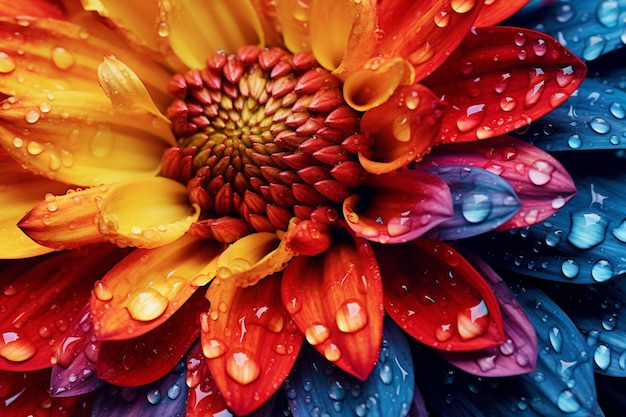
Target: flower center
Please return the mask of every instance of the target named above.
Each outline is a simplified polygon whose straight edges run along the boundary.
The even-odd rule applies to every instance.
[[[168,149],[163,158],[163,174],[188,185],[190,201],[202,207],[204,223],[214,227],[228,221],[231,226],[241,228],[240,235],[255,231],[274,231],[286,228],[290,218],[311,219],[331,224],[339,220],[340,205],[362,181],[365,175],[355,154],[358,142],[365,138],[358,130],[359,114],[344,104],[341,81],[319,66],[311,54],[305,53],[291,55],[281,49],[262,49],[255,46],[243,47],[236,55],[217,54],[207,58],[207,68],[174,75],[169,90],[174,99],[167,112],[178,140],[178,147]]]

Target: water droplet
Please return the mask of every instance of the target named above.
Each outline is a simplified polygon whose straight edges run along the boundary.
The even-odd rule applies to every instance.
[[[504,92],[508,87],[511,79],[511,74],[509,73],[503,73],[502,76],[501,80],[495,85],[495,91],[500,94]]]
[[[212,359],[217,358],[225,354],[228,349],[225,343],[218,339],[212,338],[208,340],[202,340],[202,349],[204,356],[208,358],[208,359]]]
[[[341,304],[336,314],[336,323],[339,330],[345,333],[353,333],[363,328],[367,325],[368,321],[367,313],[358,300],[350,300]]]
[[[568,139],[568,146],[573,149],[577,149],[581,148],[582,144],[582,140],[578,134],[572,134]]]
[[[617,316],[616,314],[612,314],[605,317],[602,321],[602,326],[605,330],[610,331],[614,330],[616,328],[617,324]]]
[[[36,346],[27,338],[25,336],[21,335],[14,331],[6,331],[0,335],[0,356],[11,362],[23,362],[29,359],[35,355],[37,351]]]
[[[598,35],[594,35],[589,37],[588,37],[586,42],[585,47],[582,53],[582,58],[585,60],[590,61],[595,59],[599,57],[602,53],[606,45],[606,40],[602,36]]]
[[[412,64],[416,66],[424,63],[431,59],[434,55],[435,49],[429,42],[425,42],[421,47],[417,48],[414,52],[409,55],[408,59]]]
[[[464,116],[458,118],[456,123],[458,130],[464,133],[468,132],[476,128],[483,120],[485,116],[486,111],[485,110],[486,104],[476,104],[468,107]]]
[[[545,55],[547,51],[547,44],[545,40],[543,39],[538,39],[533,45],[533,52],[539,57],[541,57]]]
[[[589,123],[589,125],[593,131],[599,134],[604,134],[608,133],[611,129],[611,125],[604,119],[599,117],[594,117]]]
[[[600,3],[596,10],[596,16],[599,22],[603,25],[610,28],[614,27],[618,24],[618,20],[620,13],[620,9],[617,1],[613,0],[608,0]]]
[[[392,383],[393,381],[393,372],[391,367],[387,364],[386,364],[382,366],[381,365],[379,372],[379,377],[382,383],[388,385]]]
[[[507,96],[502,98],[500,102],[500,106],[503,111],[509,112],[514,110],[517,106],[517,98]]]
[[[580,249],[589,249],[599,244],[604,240],[606,231],[608,224],[608,220],[603,216],[593,211],[587,210],[572,213],[572,226],[568,235],[568,241],[573,245]]]
[[[168,299],[154,289],[150,288],[141,288],[135,290],[130,294],[126,303],[126,307],[131,317],[136,320],[141,321],[148,321],[156,319],[166,311],[169,303]]]
[[[457,314],[457,331],[462,340],[470,340],[483,334],[487,329],[490,323],[489,312],[485,301],[481,299],[479,302],[472,306],[464,309]]]
[[[450,22],[450,15],[447,11],[443,10],[438,13],[436,13],[434,17],[434,21],[437,26],[442,28],[447,26]]]
[[[462,206],[462,215],[468,222],[476,224],[481,222],[488,218],[491,213],[493,205],[489,195],[482,193],[469,193],[463,197]]]
[[[515,352],[515,347],[514,343],[512,339],[507,339],[506,341],[502,343],[499,347],[500,353],[505,356],[509,356]]]
[[[44,146],[40,143],[36,141],[29,141],[27,144],[27,152],[31,155],[36,156],[41,154],[44,150]]]
[[[170,400],[174,400],[177,399],[180,394],[181,390],[181,385],[177,382],[170,386],[167,392],[167,396]]]
[[[601,259],[596,262],[593,266],[591,272],[592,277],[595,281],[599,282],[603,282],[608,280],[612,278],[614,274],[613,267],[611,263],[607,260]]]
[[[35,110],[30,110],[25,114],[24,118],[27,123],[32,124],[36,123],[40,118],[40,113]]]
[[[539,159],[534,161],[530,166],[528,173],[529,180],[534,184],[540,186],[547,184],[552,178],[552,173],[557,169],[554,165],[548,161]]]
[[[558,85],[563,88],[571,84],[574,80],[573,73],[574,75],[574,71],[573,66],[569,65],[559,69],[556,74],[556,80]]]
[[[52,333],[48,326],[41,326],[38,331],[39,336],[44,339],[47,339],[51,337],[52,335]]]
[[[330,330],[325,325],[321,324],[313,324],[307,328],[305,332],[305,336],[307,340],[311,345],[315,346],[320,344],[327,340],[330,336]]]
[[[611,360],[611,352],[608,346],[603,344],[599,344],[596,348],[594,352],[594,356],[593,356],[595,364],[601,369],[605,371],[609,368]]]
[[[564,23],[568,21],[574,16],[574,12],[569,4],[564,4],[558,8],[556,15],[556,20],[561,23]]]
[[[626,219],[623,219],[619,226],[612,230],[612,235],[620,241],[626,243]]]
[[[338,346],[333,343],[329,343],[326,347],[324,351],[324,355],[326,359],[332,362],[335,362],[340,359],[341,355],[341,352]]]
[[[159,389],[153,389],[155,390],[151,390],[147,393],[146,397],[149,403],[153,405],[157,405],[160,402],[161,398],[161,394]]]
[[[574,396],[574,395],[570,390],[566,389],[559,394],[556,399],[557,405],[560,410],[565,413],[574,413],[580,410],[581,406],[579,402]]]
[[[620,120],[625,118],[626,116],[626,110],[622,104],[618,102],[612,102],[609,106],[609,110],[611,114],[611,115]]]
[[[346,398],[346,392],[344,388],[339,381],[334,381],[336,382],[329,384],[328,394],[331,399],[335,401],[340,401]]]
[[[405,101],[405,105],[408,109],[413,110],[415,110],[419,105],[420,101],[418,93],[416,91],[412,91],[406,98]]]
[[[6,53],[4,52],[0,52],[0,73],[4,74],[8,74],[12,72],[16,69],[16,63],[14,59]]]
[[[556,353],[560,353],[561,351],[562,346],[563,342],[563,336],[559,328],[555,327],[552,327],[549,331],[548,335],[550,344]]]
[[[255,381],[260,375],[260,366],[254,359],[245,352],[241,351],[237,351],[230,355],[226,362],[226,372],[235,381],[243,385],[249,384]]]
[[[170,32],[170,28],[167,22],[163,21],[159,21],[157,25],[157,35],[164,38],[169,36]]]
[[[547,234],[544,240],[545,240],[546,245],[550,247],[555,247],[560,243],[562,232],[561,230],[555,230],[557,231],[552,231]]]
[[[475,7],[476,1],[477,0],[452,0],[451,2],[451,6],[454,11],[461,14],[466,13],[470,11]]]
[[[455,334],[454,329],[451,323],[445,323],[436,327],[435,331],[435,335],[436,339],[440,342],[444,342],[450,339]]]
[[[389,235],[393,237],[402,235],[407,233],[411,231],[412,225],[412,220],[410,216],[410,211],[407,211],[400,214],[389,219],[387,226],[387,231]]]
[[[490,356],[478,358],[476,362],[480,369],[484,372],[494,369],[496,366],[496,361],[497,357],[496,355],[492,355]]]
[[[527,39],[526,35],[522,32],[517,32],[514,36],[514,42],[516,46],[521,47],[525,45],[527,41]]]
[[[75,59],[73,55],[63,47],[56,47],[51,50],[51,57],[54,65],[58,68],[62,70],[66,70],[72,67],[75,63]]]

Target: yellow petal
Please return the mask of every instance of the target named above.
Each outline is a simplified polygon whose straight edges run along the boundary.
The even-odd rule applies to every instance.
[[[384,59],[382,58],[373,58],[366,64],[364,68],[349,75],[346,80],[343,88],[345,100],[350,106],[359,111],[365,111],[382,104],[394,93],[398,86],[413,83],[414,71],[412,66],[407,62],[401,58]]]
[[[108,186],[103,185],[82,190],[70,192],[61,196],[49,196],[30,211],[22,220],[19,225],[32,239],[44,245],[57,249],[68,249],[102,241],[114,243],[123,247],[130,246],[146,248],[160,247],[182,237],[199,215],[199,208],[190,206],[187,200],[187,190],[185,186],[172,180],[160,177],[135,179]]]
[[[266,232],[259,232],[244,237],[231,244],[218,258],[217,278],[234,280],[238,286],[245,287],[256,284],[261,279],[285,268],[288,262],[296,254],[288,247],[286,239],[281,239],[277,234]],[[295,223],[290,223],[290,229],[295,227]]]
[[[64,182],[76,185],[87,186],[118,182],[130,178],[156,175],[159,171],[163,151],[175,141],[166,121],[142,110],[120,114],[115,112],[106,96],[102,93],[58,92],[52,95],[41,93],[23,97],[11,97],[0,105],[0,142],[13,157],[33,172]]]
[[[0,148],[0,171],[2,175],[2,181],[0,185],[0,226],[0,258],[11,259],[31,257],[50,252],[54,250],[38,244],[31,239],[21,230],[17,226],[18,221],[36,204],[48,193],[62,193],[67,189],[66,185],[41,177],[33,175],[18,165],[5,153]]]
[[[103,90],[112,103],[115,109],[122,113],[140,109],[144,110],[162,119],[169,124],[168,119],[159,111],[143,83],[129,67],[114,57],[105,57],[103,61],[98,68],[98,80]],[[175,141],[170,143],[174,145]]]
[[[262,26],[254,8],[249,0],[215,0],[204,2],[200,5],[194,0],[172,0],[170,9],[165,11],[169,28],[169,40],[173,50],[186,65],[192,68],[204,68],[206,58],[220,50],[233,53],[243,46],[256,44],[264,46],[265,42]]]
[[[301,52],[310,50],[309,27],[310,13],[310,8],[309,1],[305,0],[276,0],[276,15],[282,30],[285,46],[293,53]]]

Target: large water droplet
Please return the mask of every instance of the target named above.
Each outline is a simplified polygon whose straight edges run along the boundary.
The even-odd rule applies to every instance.
[[[449,12],[443,10],[438,13],[436,13],[434,17],[434,21],[437,26],[442,28],[447,26],[450,22],[450,16]]]
[[[164,313],[167,308],[169,303],[168,299],[153,288],[141,288],[131,292],[126,303],[126,307],[131,317],[136,320],[141,321],[148,321],[156,319]]]
[[[560,353],[561,351],[562,346],[563,342],[563,336],[559,328],[555,327],[552,327],[549,331],[548,335],[550,344],[556,353]]]
[[[362,329],[367,325],[368,319],[367,313],[359,301],[355,300],[343,302],[336,314],[336,323],[340,331],[347,333],[352,333]]]
[[[51,57],[54,65],[58,68],[62,70],[66,70],[72,67],[75,63],[75,59],[73,55],[63,47],[56,47],[51,50]]]
[[[592,277],[595,281],[599,282],[603,282],[608,280],[612,278],[614,274],[613,265],[607,260],[601,259],[596,262],[593,266],[591,272]]]
[[[16,331],[7,331],[0,334],[0,356],[11,362],[22,362],[28,360],[36,354],[37,350],[36,346],[26,337],[17,333]]]
[[[605,330],[610,331],[614,330],[616,328],[617,324],[617,315],[615,314],[605,316],[602,321],[602,326]]]
[[[6,53],[4,52],[0,52],[0,73],[4,74],[8,74],[12,72],[16,69],[16,63],[14,59]]]
[[[490,321],[489,312],[485,301],[481,299],[479,302],[472,306],[464,309],[457,314],[457,330],[460,337],[464,340],[469,340],[477,337],[483,334],[488,328]]]
[[[335,381],[335,382],[330,384],[328,391],[328,394],[331,399],[335,401],[339,401],[343,400],[346,396],[346,391],[339,381]]]
[[[500,102],[500,106],[503,111],[509,112],[514,110],[517,106],[517,98],[507,96],[502,98]]]
[[[521,47],[525,45],[527,41],[527,39],[526,35],[522,32],[517,32],[514,36],[514,42],[516,46]]]
[[[620,13],[620,9],[617,1],[613,0],[607,0],[599,3],[596,12],[596,16],[599,22],[603,25],[607,27],[616,27]]]
[[[601,369],[605,371],[609,368],[611,360],[611,352],[608,346],[603,344],[599,344],[596,348],[594,352],[594,356],[593,356],[595,364]]]
[[[611,129],[611,125],[604,119],[600,117],[594,117],[589,123],[589,125],[593,131],[599,134],[604,134],[608,133]]]
[[[568,241],[573,245],[580,249],[589,249],[599,244],[604,240],[608,222],[606,218],[595,212],[586,210],[572,213],[572,226],[568,235]]]
[[[577,399],[575,398],[573,393],[568,389],[567,389],[558,394],[556,401],[558,407],[562,412],[567,413],[574,413],[580,410],[581,405]]]
[[[582,144],[582,140],[578,134],[572,134],[568,139],[567,143],[569,147],[573,149],[577,149],[581,148]]]
[[[582,54],[583,59],[590,61],[595,59],[599,57],[602,53],[606,45],[606,40],[602,36],[598,35],[593,35],[588,38],[583,51]]]
[[[332,343],[329,343],[324,350],[324,355],[326,359],[332,362],[334,362],[338,361],[341,357],[341,352],[339,348],[336,344]]]
[[[412,224],[412,220],[410,216],[410,211],[407,211],[400,214],[389,219],[387,226],[387,231],[389,235],[393,237],[402,235],[407,233],[411,230]]]
[[[466,110],[466,114],[458,118],[456,123],[458,130],[464,133],[468,132],[476,128],[483,120],[485,116],[485,104],[477,104],[469,106]]]
[[[471,193],[463,196],[462,207],[462,215],[469,223],[479,223],[488,218],[491,213],[493,205],[489,195],[482,193]]]
[[[476,0],[452,0],[451,2],[451,6],[454,11],[458,13],[466,13],[470,11],[474,8],[476,4]]]
[[[246,352],[238,351],[229,356],[226,362],[226,372],[232,379],[241,384],[244,385],[250,384],[258,378],[260,374],[260,365],[250,356]]]
[[[202,349],[204,356],[210,359],[217,358],[225,354],[228,349],[225,343],[218,339],[213,338],[208,340],[202,340]]]
[[[381,365],[379,372],[379,377],[382,383],[388,385],[392,383],[393,381],[393,372],[391,367],[387,364],[386,364],[382,366]]]
[[[622,221],[619,226],[612,230],[612,233],[615,238],[622,242],[626,243],[626,219],[622,220]]]
[[[580,271],[580,267],[579,266],[574,260],[570,259],[564,261],[561,266],[561,270],[563,274],[566,278],[572,279],[576,278],[576,277]]]
[[[111,300],[113,297],[113,293],[111,289],[105,282],[99,280],[94,283],[94,294],[97,299],[104,302]]]
[[[170,400],[174,400],[177,399],[180,394],[181,390],[181,385],[177,382],[168,388],[167,392],[167,396]]]
[[[305,332],[305,336],[307,340],[311,345],[315,346],[320,344],[327,340],[330,336],[330,330],[325,325],[321,324],[313,324],[307,328]]]
[[[528,171],[528,176],[530,181],[534,184],[540,186],[547,184],[552,179],[552,175],[556,168],[553,164],[548,161],[539,159],[533,162],[530,167]]]
[[[618,102],[612,102],[609,106],[609,110],[611,114],[611,115],[618,119],[624,119],[626,116],[626,110],[622,104]]]

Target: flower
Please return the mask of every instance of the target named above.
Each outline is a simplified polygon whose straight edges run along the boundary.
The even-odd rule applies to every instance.
[[[93,409],[110,414],[109,392],[118,392],[123,401],[134,402],[138,392],[162,412],[225,415],[227,407],[236,414],[269,413],[287,403],[292,413],[353,410],[358,414],[381,406],[396,415],[418,414],[424,405],[413,380],[423,350],[406,342],[402,330],[462,370],[481,377],[535,375],[538,346],[546,337],[534,334],[535,316],[521,306],[532,289],[511,289],[463,243],[488,231],[530,227],[552,218],[576,192],[571,178],[556,158],[524,141],[508,135],[560,106],[577,89],[586,72],[584,64],[551,37],[532,30],[492,26],[527,3],[457,1],[416,3],[408,1],[214,2],[195,6],[186,1],[138,3],[87,1],[4,7],[0,30],[6,40],[0,55],[0,87],[6,95],[0,113],[3,175],[8,186],[2,193],[11,209],[2,217],[6,259],[35,258],[5,262],[2,274],[6,323],[0,353],[6,409],[19,413],[39,408],[73,412],[88,392],[100,389]],[[551,401],[561,409],[581,404],[571,386]],[[547,336],[557,354],[562,350],[559,326]],[[40,383],[52,361],[52,398]],[[107,391],[104,385],[144,388]]]

